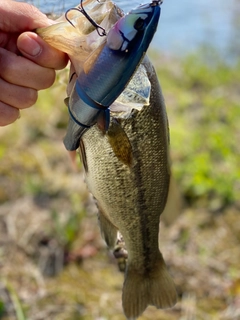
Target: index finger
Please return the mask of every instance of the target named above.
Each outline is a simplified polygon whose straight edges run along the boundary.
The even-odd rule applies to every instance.
[[[23,32],[29,30],[33,30],[37,28],[46,26],[51,25],[51,21],[47,17],[47,16],[40,11],[34,6],[26,3],[21,3],[14,1],[8,1],[1,0],[0,21],[0,26],[1,30],[7,32],[18,33]]]

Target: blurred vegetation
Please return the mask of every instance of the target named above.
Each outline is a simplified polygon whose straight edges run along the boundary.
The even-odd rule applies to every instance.
[[[40,92],[38,101],[34,107],[22,112],[22,117],[13,125],[0,129],[0,310],[0,319],[27,319],[36,320],[45,319],[124,320],[120,301],[123,276],[118,270],[112,255],[107,251],[98,229],[95,206],[85,186],[80,161],[73,165],[62,143],[68,119],[68,112],[63,102],[67,79],[67,69],[58,73],[55,85],[51,89]],[[172,320],[209,319],[236,320],[240,318],[240,280],[239,271],[240,251],[239,197],[240,193],[240,126],[239,60],[231,64],[222,60],[212,49],[203,48],[196,53],[180,59],[170,58],[159,53],[151,53],[152,60],[157,70],[165,98],[170,123],[172,167],[178,189],[186,204],[180,215],[180,209],[171,225],[167,226],[163,220],[161,227],[161,249],[177,286],[180,302],[171,310],[157,310],[151,306],[140,319]]]
[[[240,77],[240,60],[231,65],[221,59],[214,50],[208,47],[204,47],[197,52],[188,56],[181,61],[174,61],[170,67],[168,63],[158,63],[157,68],[165,96],[170,123],[172,155],[173,159],[173,171],[183,194],[188,203],[204,205],[214,210],[218,210],[225,206],[239,201],[240,189],[240,149],[238,143],[240,135],[239,125],[240,115],[240,93],[239,89]]]

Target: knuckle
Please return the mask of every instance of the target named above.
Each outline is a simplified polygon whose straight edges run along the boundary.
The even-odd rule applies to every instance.
[[[31,4],[28,3],[26,9],[27,9],[25,13],[25,15],[29,16],[30,17],[35,17],[33,18],[37,17],[40,18],[40,13],[39,9],[35,6]],[[41,15],[43,15],[42,12]]]
[[[51,87],[53,84],[55,80],[56,76],[56,74],[54,70],[52,69],[47,69],[46,76],[45,75],[43,82],[42,80],[42,85],[41,89],[45,89]]]
[[[11,55],[6,55],[1,49],[0,56],[0,66],[1,66],[0,70],[0,74],[2,78],[6,78],[11,72],[12,68],[11,56],[10,58]]]
[[[0,126],[5,126],[10,124],[17,120],[19,118],[20,112],[18,109],[1,102],[0,103]]]
[[[61,70],[61,69],[65,68],[68,62],[68,56],[64,53],[59,51],[57,52],[56,63],[57,61],[55,69],[57,70]]]
[[[22,91],[20,95],[18,98],[18,108],[20,109],[24,109],[28,108],[32,106],[36,103],[38,97],[38,93],[37,90],[28,88],[29,89],[25,89],[23,93]]]
[[[26,108],[30,107],[35,104],[38,98],[38,94],[37,90],[33,89],[27,89],[28,92],[26,96],[26,100],[22,102],[24,103],[23,104],[21,108]]]

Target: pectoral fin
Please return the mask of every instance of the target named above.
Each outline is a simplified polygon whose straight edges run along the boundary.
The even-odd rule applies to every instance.
[[[110,124],[107,134],[108,140],[117,158],[125,164],[129,166],[131,165],[133,156],[132,153],[132,147],[127,135],[119,122],[115,119],[113,119]]]

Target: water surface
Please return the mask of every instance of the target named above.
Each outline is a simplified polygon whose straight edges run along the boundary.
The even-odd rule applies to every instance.
[[[224,54],[230,43],[233,44],[239,42],[239,38],[236,34],[240,24],[240,2],[237,0],[202,0],[198,1],[188,0],[165,0],[161,7],[162,9],[160,21],[158,29],[151,46],[173,55],[183,55],[195,49],[200,45],[205,44],[210,44],[215,47],[218,51]],[[45,13],[50,12],[60,13],[71,7],[75,6],[80,2],[73,0],[29,0],[28,2],[32,3],[38,7]],[[115,0],[116,3],[126,12],[142,3],[148,1],[128,0]]]

